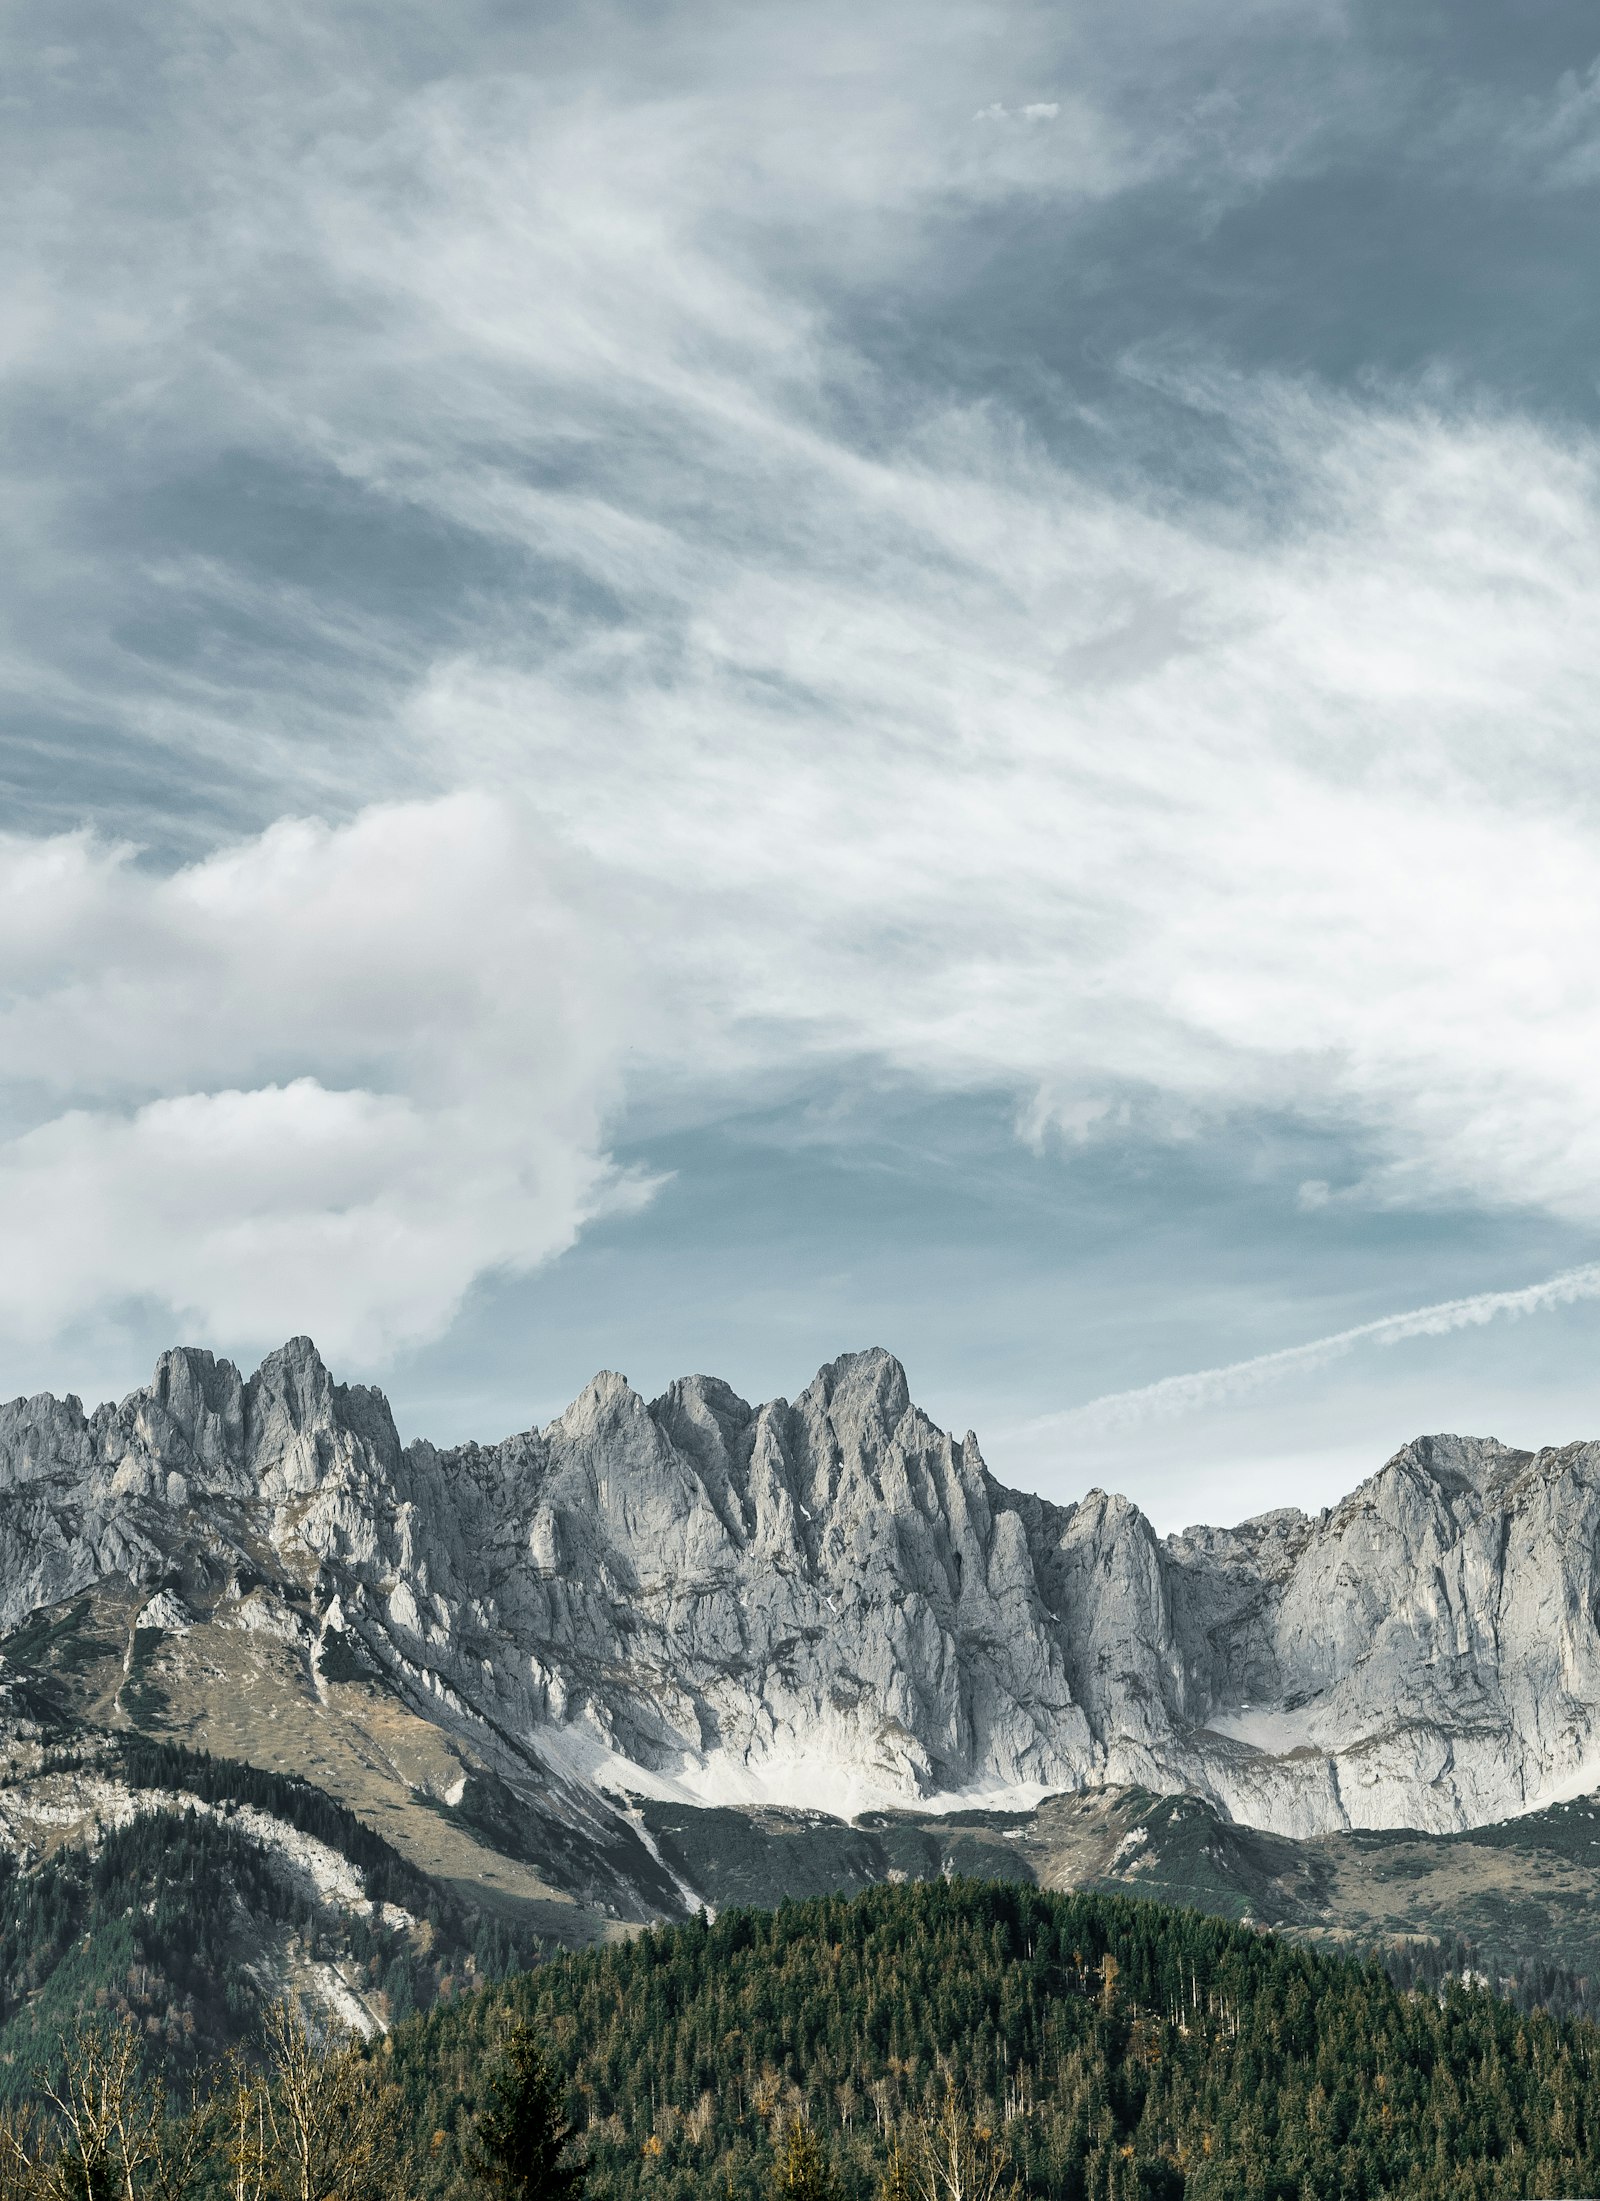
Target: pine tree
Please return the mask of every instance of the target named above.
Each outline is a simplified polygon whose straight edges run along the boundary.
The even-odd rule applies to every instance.
[[[837,2201],[837,2186],[827,2154],[817,2136],[808,2124],[797,2118],[787,2126],[778,2150],[773,2175],[773,2191],[779,2201]]]
[[[916,2201],[910,2166],[898,2132],[892,2139],[880,2178],[879,2201]]]
[[[477,2119],[472,2159],[475,2172],[498,2201],[580,2201],[585,2168],[567,2155],[571,2131],[563,2114],[559,2090],[533,2027],[519,2022],[506,2035],[499,2065],[488,2082],[486,2106]]]

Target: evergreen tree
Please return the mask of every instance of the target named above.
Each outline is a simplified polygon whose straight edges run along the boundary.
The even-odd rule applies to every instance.
[[[772,2180],[773,2191],[778,2201],[837,2201],[837,2186],[827,2154],[816,2134],[807,2123],[797,2118],[788,2124],[777,2151]]]
[[[532,2026],[517,2022],[506,2035],[500,2060],[486,2087],[487,2102],[477,2118],[472,2162],[477,2174],[498,2201],[580,2201],[584,2179],[583,2166],[567,2156],[571,2131],[563,2113],[560,2090]]]
[[[879,2179],[879,2201],[916,2201],[910,2164],[900,2138],[897,2134],[891,2141]]]

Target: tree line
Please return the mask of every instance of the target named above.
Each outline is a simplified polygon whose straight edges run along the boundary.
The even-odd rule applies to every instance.
[[[1382,1971],[1189,1912],[1107,1896],[1052,1895],[1025,1885],[952,1881],[904,1885],[690,1922],[547,1965],[406,2023],[375,2044],[314,2042],[280,2005],[258,2057],[230,2056],[186,2107],[172,2110],[142,2071],[143,2031],[130,2020],[85,2037],[34,2101],[0,2129],[0,2201],[222,2201],[575,2201],[1032,2201],[1459,2201],[1600,2193],[1600,2032],[1584,2021],[1524,2013],[1461,1981],[1406,1989]]]

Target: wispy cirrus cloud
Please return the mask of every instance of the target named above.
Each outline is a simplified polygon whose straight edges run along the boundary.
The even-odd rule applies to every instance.
[[[17,145],[5,401],[10,640],[20,834],[0,852],[7,1207],[47,1255],[4,1319],[45,1326],[146,1291],[227,1335],[317,1326],[373,1355],[447,1325],[477,1276],[550,1258],[623,1187],[606,1152],[629,1097],[805,1080],[862,1061],[936,1091],[1004,1088],[1031,1125],[1111,1139],[1132,1114],[1182,1137],[1255,1108],[1349,1131],[1373,1201],[1457,1199],[1600,1222],[1592,1049],[1600,923],[1589,708],[1599,674],[1600,476],[1593,427],[1436,374],[1350,376],[1233,357],[1210,329],[1122,342],[1104,303],[1126,231],[1164,190],[1215,226],[1284,179],[1312,179],[1416,98],[1352,36],[1345,12],[1248,4],[1181,26],[1169,10],[944,12],[825,10],[791,26],[746,10],[616,13],[605,40],[559,9],[520,30],[469,10],[446,39],[429,12],[232,8],[120,14],[112,59],[73,32],[36,58],[36,134]],[[1080,264],[1087,273],[1041,341],[1035,300]]]
[[[1296,1345],[1223,1366],[1170,1376],[1142,1386],[1092,1399],[1077,1407],[1031,1419],[1015,1433],[1027,1439],[1109,1432],[1163,1419],[1179,1419],[1205,1409],[1233,1403],[1280,1382],[1311,1373],[1363,1348],[1392,1346],[1419,1339],[1438,1338],[1507,1318],[1524,1317],[1600,1298],[1600,1264],[1587,1264],[1529,1286],[1473,1294],[1369,1321]]]

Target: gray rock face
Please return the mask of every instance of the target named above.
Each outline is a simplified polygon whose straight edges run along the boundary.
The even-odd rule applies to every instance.
[[[270,1355],[253,1377],[190,1348],[164,1354],[149,1388],[93,1413],[46,1395],[0,1407],[0,1629],[114,1574],[192,1600],[240,1595],[263,1577],[311,1589],[322,1628],[348,1631],[417,1710],[536,1771],[568,1798],[607,1788],[854,1811],[879,1802],[1038,1794],[1110,1782],[1195,1791],[1237,1819],[1300,1836],[1353,1825],[1449,1829],[1490,1821],[1600,1781],[1600,1445],[1519,1454],[1488,1440],[1420,1438],[1320,1520],[1289,1512],[1163,1539],[1128,1501],[1096,1492],[1067,1507],[1007,1491],[988,1474],[973,1436],[954,1442],[911,1404],[902,1367],[882,1351],[845,1356],[796,1399],[752,1407],[714,1379],[685,1378],[649,1406],[618,1375],[601,1374],[557,1421],[494,1447],[402,1445],[380,1392],[335,1384],[308,1339]]]

